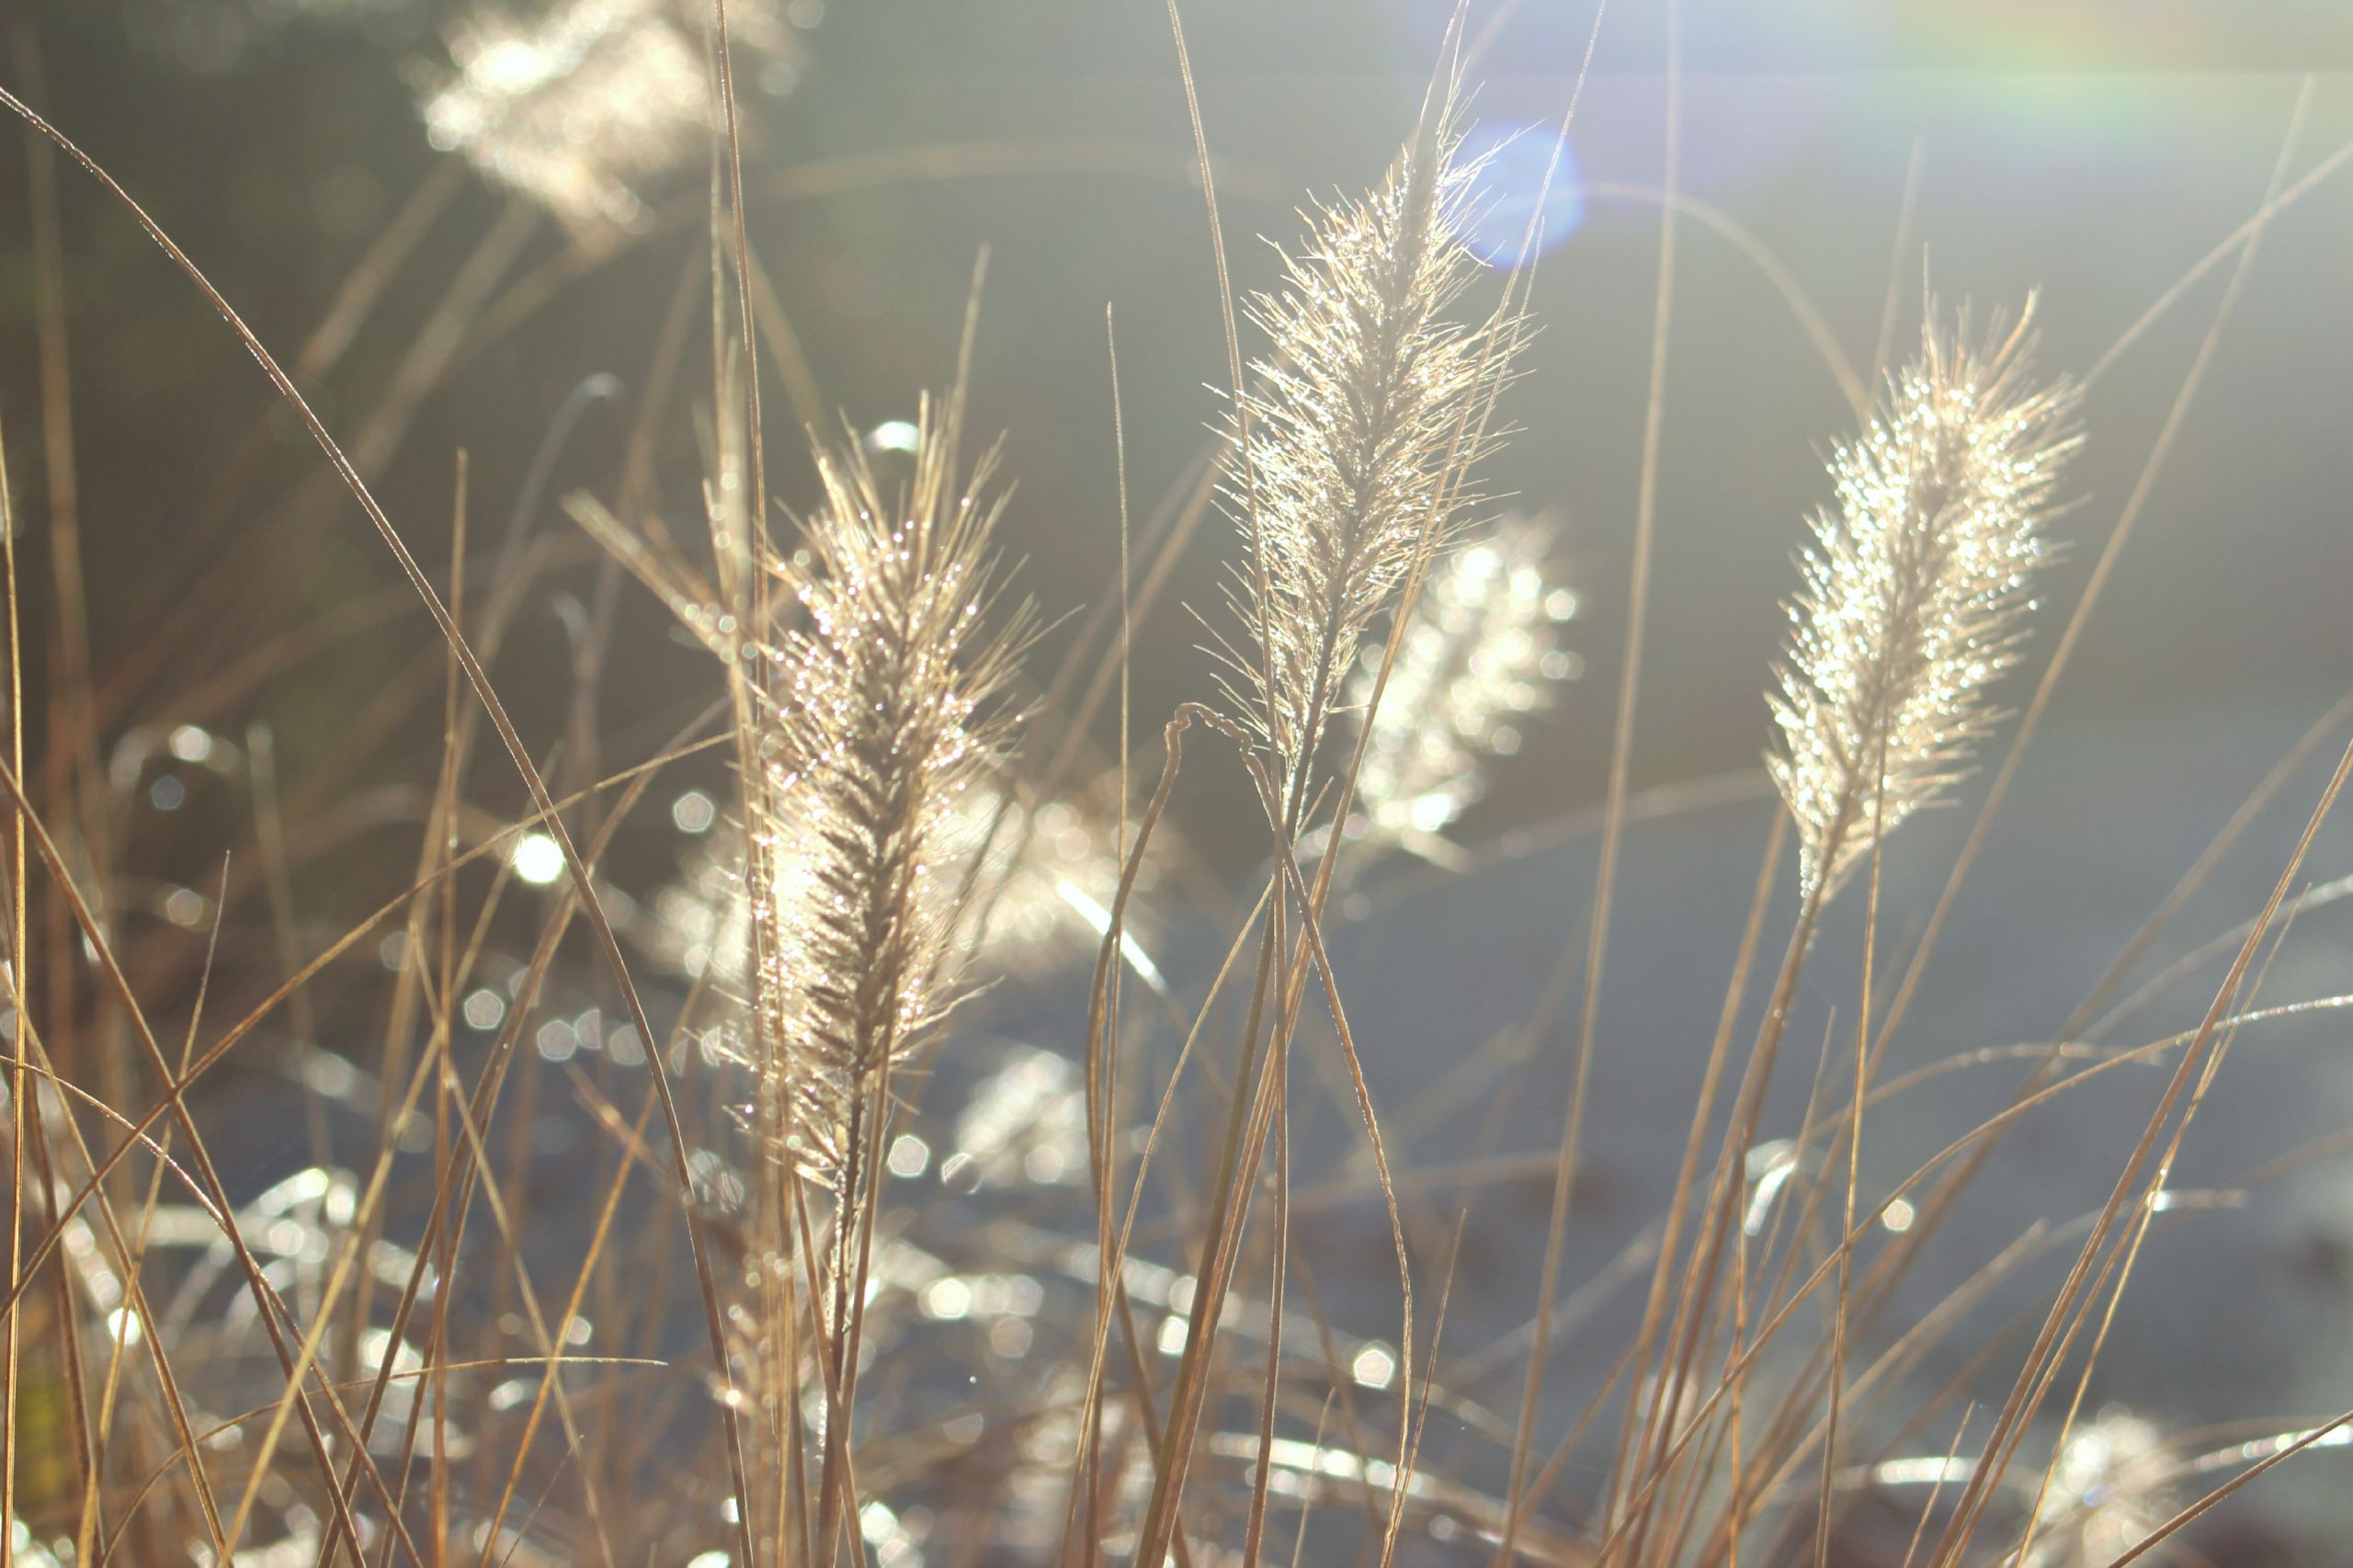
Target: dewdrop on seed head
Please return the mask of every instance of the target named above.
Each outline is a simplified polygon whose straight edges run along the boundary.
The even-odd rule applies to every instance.
[[[2018,660],[2030,575],[2049,553],[2040,535],[2059,471],[2081,443],[2072,426],[2076,389],[2063,379],[2039,389],[2029,384],[2031,298],[2016,326],[1972,342],[1965,316],[1947,333],[1928,301],[1918,357],[1891,380],[1881,407],[1858,438],[1836,447],[1830,460],[1837,503],[1813,518],[1814,545],[1802,555],[1802,588],[1790,605],[1791,641],[1768,702],[1779,733],[1766,760],[1798,827],[1804,890],[1827,899],[1888,830],[1944,794],[1995,720],[1985,688]]]

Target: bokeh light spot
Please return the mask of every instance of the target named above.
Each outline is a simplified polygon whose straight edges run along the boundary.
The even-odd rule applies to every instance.
[[[563,849],[552,837],[544,834],[533,833],[522,835],[512,851],[511,861],[515,873],[521,881],[533,885],[550,885],[563,876],[566,869]]]

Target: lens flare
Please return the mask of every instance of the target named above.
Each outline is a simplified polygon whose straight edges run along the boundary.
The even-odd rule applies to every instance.
[[[1472,169],[1471,215],[1464,236],[1465,246],[1488,267],[1507,268],[1540,256],[1567,238],[1581,227],[1586,209],[1574,148],[1560,141],[1557,125],[1500,119],[1481,120],[1466,131],[1460,156]]]

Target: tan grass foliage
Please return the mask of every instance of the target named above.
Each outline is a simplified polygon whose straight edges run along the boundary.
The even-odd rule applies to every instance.
[[[265,366],[431,614],[438,639],[311,775],[281,783],[268,731],[225,717],[274,676],[222,695],[24,641],[26,510],[0,439],[0,570],[8,618],[0,1033],[9,1257],[0,1564],[1491,1562],[1497,1568],[1819,1567],[1863,1499],[1931,1489],[1906,1559],[1931,1568],[2091,1568],[2135,1554],[2241,1482],[2308,1446],[2345,1447],[2345,1420],[2197,1453],[2188,1434],[2117,1409],[2075,1418],[2183,1134],[2234,1036],[2351,751],[2195,1032],[2110,1048],[2112,992],[2172,915],[2163,907],[2052,1045],[1881,1071],[1946,912],[1940,903],[1891,1000],[1877,971],[1877,880],[1855,1021],[1786,1121],[1794,1008],[1826,903],[1915,812],[1949,799],[2020,659],[2080,391],[2033,367],[2032,301],[1978,330],[1926,301],[1918,347],[1832,455],[1768,700],[1775,814],[1670,1198],[1608,1266],[1556,1301],[1574,1193],[1630,758],[1665,416],[1677,145],[1672,130],[1618,739],[1591,902],[1522,1027],[1491,1042],[1386,1039],[1393,1019],[1355,1017],[1340,931],[1372,900],[1331,896],[1352,842],[1468,864],[1449,835],[1577,666],[1548,525],[1507,517],[1482,535],[1480,469],[1528,335],[1529,273],[1490,288],[1464,237],[1480,174],[1459,155],[1466,14],[1459,8],[1413,136],[1363,194],[1305,213],[1272,288],[1226,306],[1233,403],[1141,573],[1131,570],[1125,428],[1116,602],[1075,631],[1063,677],[1027,684],[1040,619],[1008,600],[995,452],[961,450],[978,283],[951,392],[921,405],[910,442],[812,439],[811,470],[772,482],[760,425],[763,349],[793,385],[808,367],[754,261],[733,77],[699,0],[551,0],[467,7],[421,105],[431,139],[517,197],[347,456],[302,392],[335,364],[462,181],[452,166],[396,221],[294,373],[101,168],[12,97],[129,210]],[[571,512],[611,559],[532,534],[541,464],[484,584],[460,463],[446,570],[421,563],[369,486],[538,235],[581,278],[657,228],[649,200],[690,173],[713,175],[610,504],[574,495]],[[2013,1120],[2132,1058],[2176,1063],[2108,1206],[2073,1228],[2040,1221],[1925,1313],[1898,1288]],[[1131,744],[1130,645],[1214,483],[1243,545],[1211,634],[1227,712],[1181,702],[1157,751]],[[631,571],[715,658],[660,717],[672,739],[603,730],[600,684]],[[83,626],[53,191],[36,177],[44,460],[60,623]],[[1923,1165],[1865,1153],[1864,1107],[1985,1062],[2035,1073],[2011,1103]],[[1969,1342],[1995,1293],[2075,1257],[1989,1437],[1973,1383],[1923,1389],[1931,1356],[2008,1352]],[[541,578],[588,565],[595,608],[550,593],[574,662],[568,722],[511,719],[500,660]],[[1227,771],[1256,882],[1210,886],[1169,816],[1189,731]],[[1450,1313],[1469,1249],[1547,1251],[1536,1316],[1466,1348]],[[702,422],[705,541],[669,537],[656,434]],[[682,873],[632,897],[631,815],[666,768],[702,768],[654,862]],[[393,889],[318,909],[389,822],[415,829]],[[306,1161],[264,1186],[236,1155],[246,1130],[301,1108]],[[1555,1094],[1569,1110],[1557,1148],[1498,1149],[1513,1094]],[[1550,1174],[1550,1243],[1494,1227],[1498,1183]],[[756,0],[725,7],[730,40],[773,63],[791,51],[788,12]],[[214,881],[139,857],[228,819],[236,852]],[[1065,1006],[998,1040],[970,1025],[989,983]],[[1016,756],[1033,690],[1068,722],[1054,765]],[[1589,1403],[1540,1400],[1546,1356],[1587,1356]],[[1086,670],[1122,676],[1114,753],[1090,749],[1109,675],[1060,712]],[[1223,289],[1214,163],[1175,28]],[[233,624],[243,584],[199,573],[186,597]],[[1621,1288],[1641,1326],[1597,1346],[1590,1326]],[[235,1051],[254,1099],[222,1103],[205,1075]],[[511,769],[486,793],[474,742],[486,717]],[[28,713],[87,756],[28,756]],[[1578,1055],[1563,1060],[1570,987],[1588,954]],[[233,466],[219,493],[231,517],[270,465]],[[1398,1116],[1396,1060],[1440,1063]],[[1055,966],[1094,953],[1094,985],[1056,996]],[[1802,898],[1785,934],[1782,855],[1794,839]],[[278,672],[311,657],[310,627],[265,651]],[[1378,1255],[1374,1291],[1360,1257],[1333,1293],[1333,1246]]]

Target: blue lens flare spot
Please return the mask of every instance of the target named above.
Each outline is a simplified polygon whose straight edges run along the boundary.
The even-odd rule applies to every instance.
[[[1556,165],[1557,125],[1506,119],[1480,119],[1464,133],[1458,161],[1473,169],[1465,244],[1473,255],[1491,267],[1511,267],[1558,245],[1582,225],[1586,206],[1573,146],[1560,144]]]

